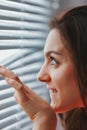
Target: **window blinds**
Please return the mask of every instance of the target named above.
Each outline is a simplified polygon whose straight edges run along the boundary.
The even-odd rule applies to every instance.
[[[42,54],[43,52],[43,48],[47,34],[49,29],[47,24],[51,14],[52,8],[53,10],[52,4],[53,0],[47,0],[49,1],[43,0],[0,0],[0,65],[3,65],[9,69],[10,69],[16,73],[17,73],[21,80],[29,86],[41,96],[48,101],[49,101],[49,97],[48,92],[44,84],[40,83],[37,82],[36,77],[39,70],[43,62]],[[32,128],[32,124],[31,122],[26,115],[19,105],[17,104],[16,103],[13,97],[14,91],[14,89],[8,86],[4,79],[0,76],[0,130],[31,130]]]

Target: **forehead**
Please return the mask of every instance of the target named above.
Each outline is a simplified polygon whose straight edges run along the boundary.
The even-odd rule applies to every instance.
[[[44,53],[48,52],[49,51],[53,51],[64,52],[65,49],[62,41],[60,35],[59,31],[55,29],[52,29],[49,33],[48,35],[44,49]]]

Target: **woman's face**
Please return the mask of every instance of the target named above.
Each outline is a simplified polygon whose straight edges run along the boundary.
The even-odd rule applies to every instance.
[[[74,73],[74,66],[71,58],[70,57],[68,50],[64,47],[63,43],[60,37],[60,33],[56,29],[52,29],[49,34],[47,38],[46,43],[44,50],[44,56],[45,60],[43,65],[38,75],[38,80],[39,80],[46,83],[50,93],[51,101],[51,105],[53,109],[54,109],[56,113],[62,113],[70,110],[77,107],[81,107],[82,105],[82,101],[80,95],[80,94],[76,80],[76,77]]]

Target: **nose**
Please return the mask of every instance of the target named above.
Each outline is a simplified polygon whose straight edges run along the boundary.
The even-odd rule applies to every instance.
[[[50,76],[48,72],[48,69],[43,65],[39,72],[37,76],[37,80],[39,80],[41,82],[45,82],[46,83],[50,81],[51,80]]]

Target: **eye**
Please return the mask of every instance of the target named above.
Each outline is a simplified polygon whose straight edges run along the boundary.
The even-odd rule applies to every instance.
[[[59,63],[54,57],[50,56],[50,65],[58,65]]]

